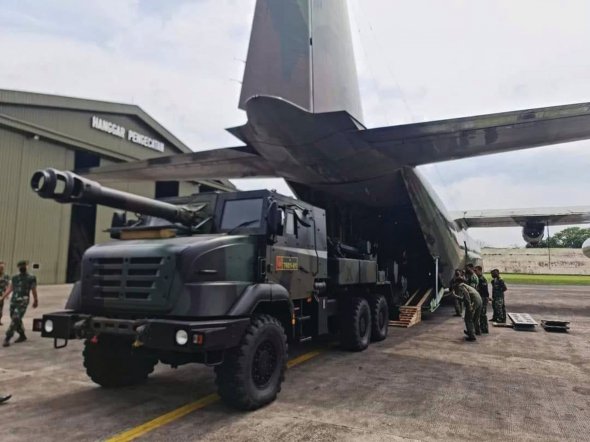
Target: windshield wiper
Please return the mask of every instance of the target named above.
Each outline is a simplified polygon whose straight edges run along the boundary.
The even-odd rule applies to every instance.
[[[233,233],[236,230],[240,228],[245,227],[260,221],[259,220],[257,217],[257,219],[249,220],[241,223],[233,228],[229,231],[226,233],[229,235]]]

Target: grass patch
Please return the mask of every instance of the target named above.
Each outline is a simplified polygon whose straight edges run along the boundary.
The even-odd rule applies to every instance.
[[[507,285],[512,284],[528,284],[551,285],[586,285],[590,286],[590,275],[558,275],[536,274],[518,274],[502,273],[501,276],[505,281]],[[491,275],[488,275],[489,281],[491,281]]]

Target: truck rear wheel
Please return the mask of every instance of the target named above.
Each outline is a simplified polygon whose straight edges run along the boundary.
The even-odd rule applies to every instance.
[[[388,334],[389,318],[389,309],[387,301],[383,295],[374,295],[368,299],[370,307],[372,323],[371,332],[371,340],[375,342],[385,340]]]
[[[233,407],[243,410],[254,410],[274,401],[281,389],[287,362],[287,352],[286,335],[280,322],[275,318],[269,315],[256,315],[252,319],[238,347],[227,352],[223,363],[215,368],[218,392],[223,401]]]
[[[86,340],[83,352],[84,364],[88,376],[96,383],[106,388],[113,388],[134,385],[145,381],[156,365],[157,359],[141,354],[133,349],[130,341],[110,336],[101,335],[96,343]]]
[[[340,339],[342,347],[348,350],[355,351],[362,351],[368,347],[371,334],[371,311],[368,303],[364,298],[354,297],[346,302],[341,312]]]

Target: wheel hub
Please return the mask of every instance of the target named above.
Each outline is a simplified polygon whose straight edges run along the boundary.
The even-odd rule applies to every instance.
[[[367,330],[367,322],[365,317],[364,315],[360,317],[359,326],[360,335],[363,336],[364,336]]]
[[[255,385],[259,388],[264,388],[270,381],[277,367],[277,354],[275,346],[268,340],[261,343],[256,350],[253,360],[252,369],[252,377]]]

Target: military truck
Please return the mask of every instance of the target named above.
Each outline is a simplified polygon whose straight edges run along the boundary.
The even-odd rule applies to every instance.
[[[125,211],[115,212],[109,232],[114,241],[93,246],[83,254],[80,281],[74,285],[64,310],[44,315],[34,321],[34,330],[53,340],[56,348],[65,347],[70,339],[85,339],[83,357],[88,376],[102,387],[120,387],[145,381],[158,362],[175,367],[189,363],[201,363],[214,367],[219,394],[226,403],[239,409],[253,410],[273,401],[280,390],[286,367],[288,342],[302,342],[331,333],[338,334],[342,348],[362,352],[373,341],[385,340],[388,330],[388,307],[392,294],[391,285],[377,265],[377,260],[370,244],[354,247],[327,237],[325,210],[268,190],[199,194],[159,201],[112,189],[69,172],[45,169],[34,173],[31,187],[40,197],[53,199],[60,203],[99,204]],[[136,213],[137,219],[127,219],[126,212]]]

